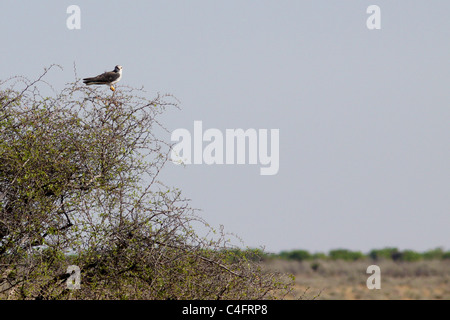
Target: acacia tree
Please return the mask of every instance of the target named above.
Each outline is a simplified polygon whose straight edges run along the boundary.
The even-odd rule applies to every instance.
[[[170,107],[177,107],[177,100],[171,95],[157,95],[152,99],[146,98],[143,90],[124,86],[112,93],[102,87],[89,87],[81,85],[75,71],[75,81],[51,96],[41,94],[43,88],[50,87],[43,79],[53,65],[34,82],[22,77],[13,77],[0,83],[0,297],[18,299],[258,299],[279,297],[288,293],[292,285],[279,274],[263,272],[259,266],[240,255],[232,256],[224,237],[209,239],[198,236],[192,226],[193,221],[205,223],[189,205],[178,189],[167,187],[158,180],[159,173],[168,160],[170,146],[153,133],[162,127],[157,117]],[[77,265],[81,271],[81,289],[69,290],[66,285],[68,265]]]

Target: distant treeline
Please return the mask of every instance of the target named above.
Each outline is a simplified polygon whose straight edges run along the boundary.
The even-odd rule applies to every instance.
[[[411,250],[400,250],[396,248],[387,248],[379,249],[374,249],[367,253],[364,253],[360,251],[353,251],[345,249],[337,249],[331,250],[327,253],[310,253],[309,251],[299,249],[297,250],[283,251],[279,253],[267,253],[259,249],[249,249],[243,250],[239,249],[231,250],[235,255],[244,256],[250,260],[257,260],[274,259],[276,258],[288,260],[302,261],[321,260],[338,260],[353,261],[366,259],[379,260],[407,261],[409,262],[423,260],[439,260],[450,259],[450,251],[444,251],[441,247],[423,252],[419,252]]]

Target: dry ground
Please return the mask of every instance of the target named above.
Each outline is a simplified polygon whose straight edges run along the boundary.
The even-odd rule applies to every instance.
[[[293,295],[288,298],[325,299],[363,299],[367,300],[378,299],[429,299],[450,300],[450,260],[438,260],[411,262],[375,261],[369,260],[349,262],[345,261],[303,261],[269,260],[262,263],[268,268],[295,275],[295,286]],[[366,273],[367,267],[372,264],[379,265],[381,272],[381,289],[368,289],[366,285],[367,278],[371,275]]]

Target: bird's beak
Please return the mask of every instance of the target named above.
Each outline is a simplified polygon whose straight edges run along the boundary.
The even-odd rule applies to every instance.
[[[115,89],[111,84],[110,89],[113,91],[115,91]]]

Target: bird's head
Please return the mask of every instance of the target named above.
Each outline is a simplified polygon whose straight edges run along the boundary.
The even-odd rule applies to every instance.
[[[116,65],[114,71],[115,72],[121,72],[123,68],[122,66],[118,65]]]

